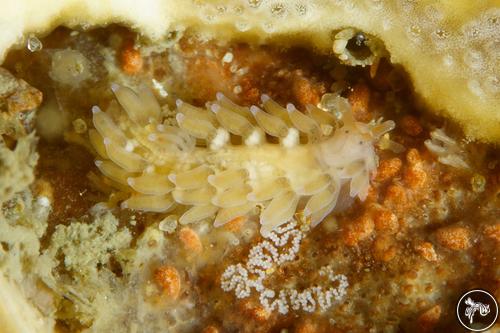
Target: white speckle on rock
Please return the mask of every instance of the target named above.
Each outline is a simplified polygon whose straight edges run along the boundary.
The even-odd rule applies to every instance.
[[[230,52],[228,52],[223,56],[222,61],[224,63],[230,63],[232,62],[234,57],[232,53]]]
[[[238,94],[242,92],[242,87],[240,85],[236,85],[233,89],[233,92],[236,94]]]
[[[154,79],[152,79],[153,86],[158,92],[160,96],[164,98],[168,96],[168,92],[165,89],[161,83]]]
[[[45,196],[39,196],[37,200],[38,204],[44,207],[50,207],[51,203],[49,199]]]

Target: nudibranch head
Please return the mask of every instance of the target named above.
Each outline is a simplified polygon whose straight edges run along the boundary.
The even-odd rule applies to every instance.
[[[325,95],[322,104],[327,108],[337,111],[342,122],[342,126],[337,129],[333,135],[319,144],[316,153],[318,159],[328,171],[332,178],[338,179],[342,184],[350,180],[349,189],[349,193],[352,198],[357,197],[363,201],[366,198],[369,187],[370,176],[375,172],[378,162],[378,157],[375,151],[374,145],[384,134],[394,129],[395,124],[392,120],[382,122],[381,118],[378,122],[364,123],[355,120],[352,114],[350,105],[347,100],[339,96]]]
[[[297,211],[302,211],[314,226],[335,209],[340,196],[346,195],[364,200],[368,191],[370,176],[378,164],[374,145],[381,135],[395,127],[392,121],[365,124],[354,120],[349,103],[344,98],[335,95],[327,96],[330,103],[322,103],[329,111],[310,105],[304,113],[291,104],[283,107],[264,94],[260,106],[245,107],[237,105],[222,94],[217,94],[217,99],[202,109],[177,99],[174,110],[167,105],[161,106],[148,88],[141,88],[136,91],[120,85],[112,85],[117,102],[113,103],[104,111],[97,106],[92,107],[94,130],[89,130],[89,139],[97,155],[96,166],[113,187],[130,195],[121,204],[121,208],[151,212],[166,213],[175,211],[181,224],[188,224],[215,217],[214,226],[220,226],[239,216],[260,214],[261,233],[267,234],[279,226],[291,220]]]

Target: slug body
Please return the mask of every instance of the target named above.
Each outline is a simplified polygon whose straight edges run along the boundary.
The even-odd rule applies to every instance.
[[[236,105],[219,93],[216,101],[208,104],[207,109],[198,108],[178,100],[176,110],[162,109],[151,92],[145,88],[136,92],[126,87],[112,85],[118,103],[103,111],[97,106],[93,107],[93,121],[95,129],[89,132],[89,138],[98,156],[96,166],[117,190],[130,193],[130,197],[122,202],[121,207],[140,211],[165,213],[174,210],[180,210],[180,224],[192,223],[215,216],[214,226],[220,226],[239,216],[255,214],[260,207],[261,234],[266,234],[290,220],[299,209],[310,220],[313,226],[322,221],[324,217],[335,209],[338,201],[357,197],[362,200],[366,197],[371,174],[377,167],[377,157],[373,145],[379,137],[394,127],[394,123],[390,121],[367,124],[354,121],[347,100],[337,96],[332,97],[336,110],[342,114],[341,125],[331,134],[333,126],[331,113],[309,105],[307,114],[300,112],[290,103],[285,109],[264,95],[262,109],[255,106],[248,108]],[[176,126],[168,125],[165,112],[175,114]]]

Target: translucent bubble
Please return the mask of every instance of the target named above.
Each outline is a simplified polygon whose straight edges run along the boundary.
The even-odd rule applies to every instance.
[[[324,110],[329,110],[329,111],[338,109],[338,102],[339,96],[336,94],[327,93],[322,96],[320,104],[320,108]]]
[[[34,52],[42,50],[43,46],[41,41],[35,36],[30,36],[27,41],[27,47],[29,51]]]

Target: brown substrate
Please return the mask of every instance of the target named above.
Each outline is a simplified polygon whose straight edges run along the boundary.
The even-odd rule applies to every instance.
[[[405,152],[379,151],[380,163],[366,202],[356,202],[349,210],[334,218],[329,218],[312,231],[304,241],[297,260],[277,270],[270,283],[279,286],[291,281],[299,289],[311,282],[321,266],[334,262],[349,279],[350,286],[345,302],[324,314],[293,312],[285,316],[266,313],[259,304],[257,295],[240,301],[220,289],[220,275],[226,266],[244,260],[250,248],[249,244],[235,247],[221,261],[205,263],[189,283],[191,293],[197,294],[200,326],[210,332],[277,332],[285,328],[292,332],[365,332],[369,329],[410,332],[459,330],[454,314],[456,299],[467,289],[480,286],[500,296],[500,284],[496,273],[499,236],[498,206],[499,176],[498,152],[483,146],[469,146],[476,151],[468,154],[476,161],[470,170],[457,170],[437,162],[424,145],[431,129],[441,126],[443,121],[420,113],[414,106],[411,88],[400,71],[383,59],[377,69],[343,67],[329,56],[319,56],[300,48],[283,50],[270,46],[255,47],[239,44],[223,47],[213,42],[201,42],[191,37],[184,37],[171,49],[141,55],[140,42],[133,47],[136,36],[118,26],[69,37],[69,30],[59,29],[43,40],[44,49],[40,52],[12,51],[3,66],[41,91],[47,96],[55,95],[71,122],[79,117],[90,124],[90,106],[110,102],[108,73],[99,52],[106,48],[116,51],[113,65],[132,81],[151,82],[152,78],[171,87],[170,93],[200,105],[215,98],[215,93],[221,91],[237,103],[244,105],[258,104],[263,92],[283,104],[291,102],[301,107],[308,103],[317,104],[334,83],[343,90],[342,94],[348,97],[359,120],[368,121],[382,117],[395,120],[397,126],[390,138],[405,146]],[[47,182],[52,192],[53,205],[47,239],[55,226],[86,215],[91,206],[107,198],[88,179],[89,172],[96,172],[92,155],[80,142],[71,125],[66,130],[66,143],[62,135],[54,141],[42,140],[39,145],[40,160],[37,169],[37,182]],[[68,47],[79,50],[90,59],[94,77],[77,88],[60,85],[50,79],[50,51]],[[470,179],[476,174],[482,174],[487,181],[484,190],[473,192]],[[152,219],[138,214],[135,236]],[[131,215],[121,212],[124,221]]]

